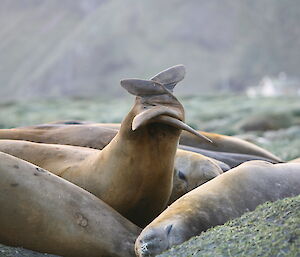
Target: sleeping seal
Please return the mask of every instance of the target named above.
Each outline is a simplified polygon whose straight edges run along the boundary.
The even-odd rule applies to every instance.
[[[7,154],[0,152],[0,204],[1,208],[0,215],[0,242],[8,245],[25,247],[32,250],[60,255],[68,257],[130,257],[134,255],[134,242],[141,230],[98,198],[79,187],[41,168]]]
[[[254,210],[258,205],[268,201],[275,201],[287,197],[295,196],[300,194],[300,163],[295,163],[273,164],[262,161],[249,161],[221,175],[188,193],[176,201],[163,212],[147,226],[136,240],[135,248],[137,256],[153,256],[162,252],[173,246],[181,243],[213,226],[220,225],[231,219],[241,216],[243,213]]]
[[[218,176],[223,173],[222,167],[226,171],[227,166],[203,155],[183,150],[177,149],[174,167],[173,183],[173,187],[171,195],[168,204],[169,205],[186,193],[201,185]]]
[[[281,162],[280,158],[279,158],[270,152],[254,144],[236,137],[207,132],[199,131],[201,133],[212,140],[214,144],[207,144],[204,140],[200,140],[196,137],[187,133],[183,130],[180,139],[180,144],[183,145],[199,148],[205,150],[220,152],[227,152],[232,153],[245,154],[254,156],[263,157],[272,161],[276,163]]]

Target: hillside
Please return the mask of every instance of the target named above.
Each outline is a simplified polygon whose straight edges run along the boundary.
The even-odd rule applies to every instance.
[[[229,1],[206,0],[202,1],[173,1],[93,0],[46,0],[42,1],[34,0],[2,0],[0,6],[0,101],[16,98],[47,98],[61,96],[89,96],[94,95],[111,96],[122,95],[118,89],[119,79],[127,77],[147,78],[167,67],[181,62],[187,66],[187,76],[183,87],[179,87],[178,92],[182,94],[211,92],[215,90],[241,90],[249,85],[255,85],[265,75],[278,75],[281,71],[292,77],[299,77],[300,55],[300,33],[298,27],[300,12],[300,2],[291,0],[281,1],[277,0]]]

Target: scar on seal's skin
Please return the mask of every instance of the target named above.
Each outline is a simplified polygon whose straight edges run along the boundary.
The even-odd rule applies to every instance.
[[[38,167],[36,167],[36,170],[39,172],[44,173],[46,171]]]
[[[13,164],[13,168],[18,169],[19,169],[19,166],[15,164],[14,166]]]
[[[12,187],[16,187],[20,184],[16,183],[11,183],[10,186]]]
[[[82,214],[78,213],[76,213],[76,220],[77,224],[83,227],[87,227],[88,223],[88,221]]]

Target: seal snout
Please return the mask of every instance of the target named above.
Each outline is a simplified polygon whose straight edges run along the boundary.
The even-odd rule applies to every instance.
[[[136,245],[135,249],[136,253],[137,256],[142,257],[151,256],[151,251],[149,251],[148,244],[146,243],[141,243],[138,248]]]
[[[172,226],[168,227],[167,231],[163,230],[154,230],[150,229],[150,231],[147,230],[139,236],[135,244],[135,251],[137,256],[141,257],[145,257],[154,256],[162,252],[168,248],[168,241],[167,237],[168,231],[169,233],[172,227]]]

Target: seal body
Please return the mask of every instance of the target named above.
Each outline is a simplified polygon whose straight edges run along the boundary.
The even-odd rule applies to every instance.
[[[134,241],[140,232],[140,228],[130,222],[98,198],[79,187],[41,168],[9,155],[0,152],[0,203],[1,207],[0,216],[0,242],[12,246],[19,246],[38,251],[73,257],[134,256]]]
[[[206,141],[200,140],[194,136],[189,134],[184,131],[183,130],[180,139],[180,144],[194,147],[206,150],[221,152],[237,153],[242,154],[248,154],[248,155],[264,157],[271,160],[276,163],[282,161],[278,157],[266,150],[256,145],[236,137],[206,132],[201,131],[201,133],[207,137],[212,140],[213,144],[208,144]]]
[[[245,154],[246,153],[225,152],[208,150],[190,146],[183,145],[179,145],[178,148],[181,149],[201,154],[219,161],[223,163],[225,163],[231,168],[237,167],[239,165],[245,162],[253,160],[261,160],[273,163],[275,164],[280,162],[273,159],[268,158],[257,155]]]
[[[300,163],[273,164],[262,161],[249,161],[221,175],[186,194],[171,205],[142,231],[135,244],[137,256],[153,256],[177,244],[181,243],[213,226],[220,225],[231,219],[241,216],[243,213],[254,210],[258,205],[268,201],[275,201],[287,197],[295,196],[300,194]]]
[[[110,142],[116,135],[119,130],[108,126],[111,124],[104,125],[84,124],[42,124],[40,125],[33,126],[8,129],[0,129],[0,139],[4,139],[23,140],[40,143],[61,144],[66,145],[70,145],[93,148],[100,150],[110,143]]]

